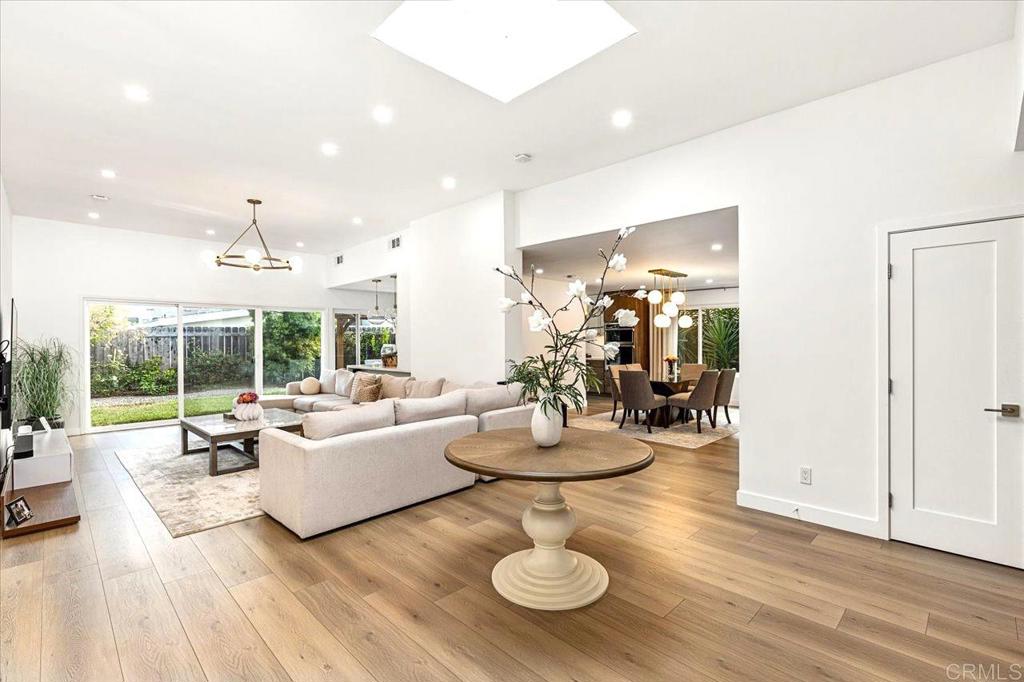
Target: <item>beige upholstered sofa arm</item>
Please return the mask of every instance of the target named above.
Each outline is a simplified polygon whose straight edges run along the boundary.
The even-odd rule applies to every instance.
[[[300,384],[301,384],[300,380],[286,383],[286,395],[301,395]]]
[[[484,412],[479,415],[479,432],[501,429],[529,427],[534,407],[534,404],[528,404]]]

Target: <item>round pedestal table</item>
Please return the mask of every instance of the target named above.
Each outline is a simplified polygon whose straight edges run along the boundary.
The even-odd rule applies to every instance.
[[[611,478],[628,474],[647,468],[654,460],[653,450],[647,444],[623,435],[564,428],[560,444],[544,449],[536,445],[528,427],[475,433],[451,442],[445,449],[445,457],[453,466],[484,475],[537,482],[537,495],[523,514],[523,527],[535,547],[514,553],[502,559],[492,570],[492,582],[496,590],[509,601],[530,608],[546,610],[563,610],[581,607],[598,600],[608,588],[608,573],[594,558],[565,548],[565,543],[576,527],[575,514],[560,493],[561,483]]]

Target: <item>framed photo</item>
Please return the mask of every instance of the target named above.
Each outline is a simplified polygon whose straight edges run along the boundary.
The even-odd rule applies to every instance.
[[[19,525],[32,518],[33,513],[24,496],[21,496],[5,505],[7,510],[14,521],[15,525]]]

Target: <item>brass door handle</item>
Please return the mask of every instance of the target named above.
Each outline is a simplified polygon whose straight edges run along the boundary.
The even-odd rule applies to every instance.
[[[1021,417],[1020,405],[1016,404],[1002,404],[1000,408],[982,408],[988,412],[996,412],[1001,414],[1001,416],[1008,417]]]

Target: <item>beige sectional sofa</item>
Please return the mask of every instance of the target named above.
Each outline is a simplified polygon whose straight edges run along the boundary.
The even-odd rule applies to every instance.
[[[303,418],[303,436],[275,429],[264,429],[260,435],[260,465],[261,505],[264,511],[304,539],[311,536],[473,485],[479,477],[449,464],[444,457],[444,447],[454,439],[479,431],[529,426],[533,405],[519,405],[519,386],[489,386],[477,388],[459,388],[428,398],[387,398],[371,403],[308,412]]]

